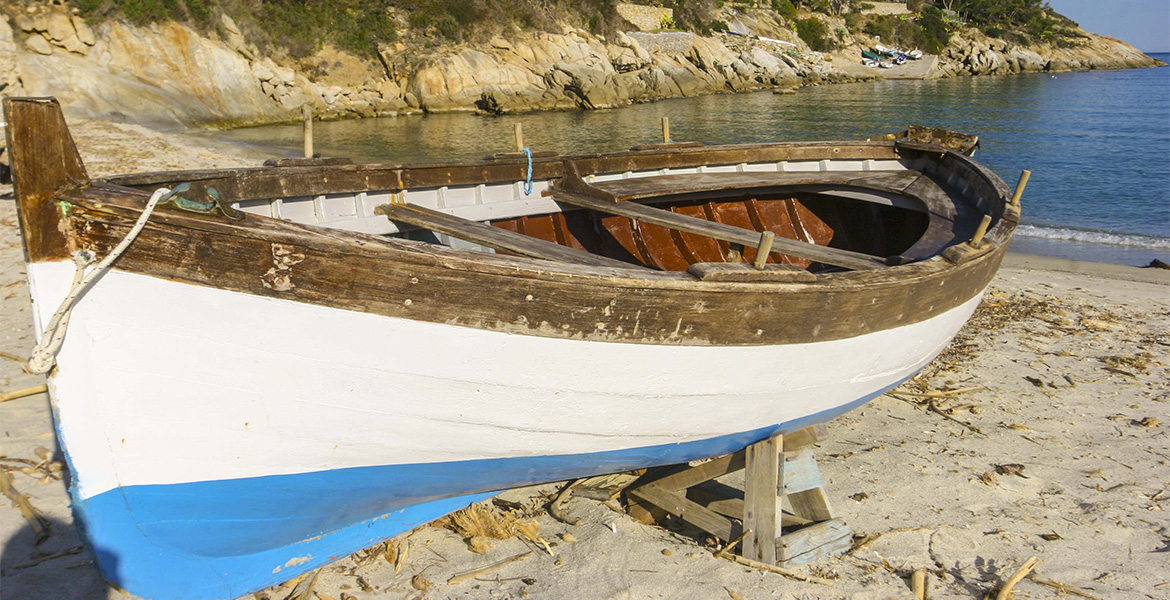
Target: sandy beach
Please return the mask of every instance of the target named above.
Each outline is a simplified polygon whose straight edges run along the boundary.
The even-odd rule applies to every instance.
[[[949,349],[912,382],[828,424],[828,439],[815,447],[833,507],[855,532],[853,551],[795,569],[828,582],[807,582],[715,558],[712,544],[693,530],[644,525],[596,498],[570,497],[565,510],[581,523],[573,527],[549,516],[543,509],[562,483],[508,491],[492,512],[510,512],[529,534],[471,544],[452,527],[435,523],[334,563],[310,576],[248,596],[259,599],[474,598],[886,599],[911,597],[909,577],[925,568],[929,598],[983,598],[993,593],[1032,555],[1041,560],[1031,575],[1015,586],[1014,598],[1170,599],[1170,271],[1010,254],[978,312]],[[46,393],[0,402],[0,465],[9,491],[0,508],[0,599],[132,599],[102,581],[73,524]],[[91,174],[256,165],[264,158],[250,149],[213,147],[203,140],[125,125],[89,121],[72,129]],[[34,339],[12,188],[0,185],[0,352],[26,358]],[[41,385],[44,378],[24,374],[17,359],[0,358],[0,395]],[[449,583],[455,575],[524,555],[490,573]],[[25,495],[31,522],[12,499]]]

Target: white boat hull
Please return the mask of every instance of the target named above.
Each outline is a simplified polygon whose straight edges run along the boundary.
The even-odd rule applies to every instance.
[[[103,277],[74,310],[50,385],[61,440],[73,466],[75,506],[92,539],[106,540],[118,557],[117,580],[138,594],[197,598],[237,596],[269,583],[274,572],[289,576],[332,560],[357,541],[376,542],[483,497],[485,492],[533,483],[676,462],[733,451],[768,436],[832,418],[909,378],[943,349],[977,306],[981,295],[925,321],[841,340],[772,346],[642,345],[519,335],[376,315],[198,286],[114,270]],[[29,277],[39,323],[44,323],[69,288],[74,266],[67,262],[29,264]],[[159,565],[169,561],[184,573],[168,575]]]

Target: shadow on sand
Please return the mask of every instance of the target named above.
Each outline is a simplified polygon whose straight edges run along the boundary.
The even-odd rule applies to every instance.
[[[47,518],[49,535],[38,546],[37,535],[28,523],[4,543],[0,555],[0,600],[54,599],[67,600],[108,600],[130,598],[114,589],[103,579],[92,561],[92,554],[80,543],[80,533],[73,524]]]

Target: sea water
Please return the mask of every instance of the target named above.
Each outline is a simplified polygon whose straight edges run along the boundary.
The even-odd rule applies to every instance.
[[[1023,200],[1023,219],[1012,246],[1014,251],[1141,266],[1156,258],[1170,262],[1170,68],[970,77],[925,81],[891,81],[809,87],[784,96],[770,92],[713,95],[605,110],[494,116],[443,114],[315,123],[314,148],[327,156],[349,156],[359,161],[430,162],[480,158],[492,152],[514,151],[514,124],[522,123],[525,143],[535,149],[570,154],[624,149],[634,145],[661,141],[661,116],[669,117],[672,139],[713,143],[863,139],[902,130],[911,122],[978,134],[982,143],[976,158],[993,169],[1012,187],[1024,168],[1033,172]],[[268,147],[291,156],[301,148],[300,126],[270,126],[217,133],[220,140]],[[1168,62],[1170,55],[1153,55]]]

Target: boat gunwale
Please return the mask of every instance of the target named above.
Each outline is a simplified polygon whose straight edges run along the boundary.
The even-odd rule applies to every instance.
[[[667,272],[641,268],[633,264],[627,269],[578,265],[532,258],[504,256],[346,230],[248,214],[245,221],[280,223],[287,229],[299,232],[299,238],[291,243],[307,243],[304,234],[313,233],[330,240],[354,243],[366,250],[369,244],[402,252],[404,257],[418,258],[420,263],[441,262],[448,268],[468,272],[505,272],[523,277],[557,279],[559,275],[580,283],[582,278],[595,276],[610,286],[672,288],[678,284],[690,289],[741,291],[751,289],[797,290],[809,286],[896,284],[899,280],[930,275],[939,269],[939,262],[952,263],[938,256],[869,273],[850,271],[817,273],[815,281],[777,281],[719,282],[703,281],[685,271]],[[172,182],[182,179],[211,185],[211,181],[224,181],[229,174],[239,178],[251,173],[274,175],[295,172],[325,174],[336,171],[359,171],[365,169],[394,172],[410,169],[445,169],[503,164],[525,165],[524,160],[510,161],[483,160],[467,163],[442,163],[406,166],[393,164],[261,167],[237,169],[148,173],[93,180],[91,187],[115,193],[138,195],[145,201],[147,194],[128,185],[148,185],[145,181]],[[642,158],[653,154],[662,155],[711,153],[714,149],[747,150],[806,148],[832,149],[844,146],[890,149],[900,157],[917,158],[927,153],[918,148],[899,149],[896,142],[864,141],[860,142],[792,142],[691,147],[674,150],[607,153],[542,159],[546,163],[562,166],[567,161],[620,158]],[[958,163],[994,193],[994,199],[981,194],[980,199],[989,202],[993,221],[986,234],[979,254],[985,254],[1009,240],[1019,219],[1005,219],[1007,200],[1011,192],[998,176],[971,158],[939,147],[939,155],[927,157],[939,164],[949,161]],[[220,227],[198,227],[199,222],[214,225],[215,220],[196,216],[183,220],[183,226],[223,233]],[[84,195],[73,195],[72,199],[85,205]],[[74,188],[58,195],[77,194],[82,191]],[[317,194],[346,193],[328,189]],[[401,187],[384,191],[396,192],[407,188]],[[715,166],[727,163],[703,163]],[[167,219],[161,211],[159,219]],[[515,181],[511,177],[500,181]]]

